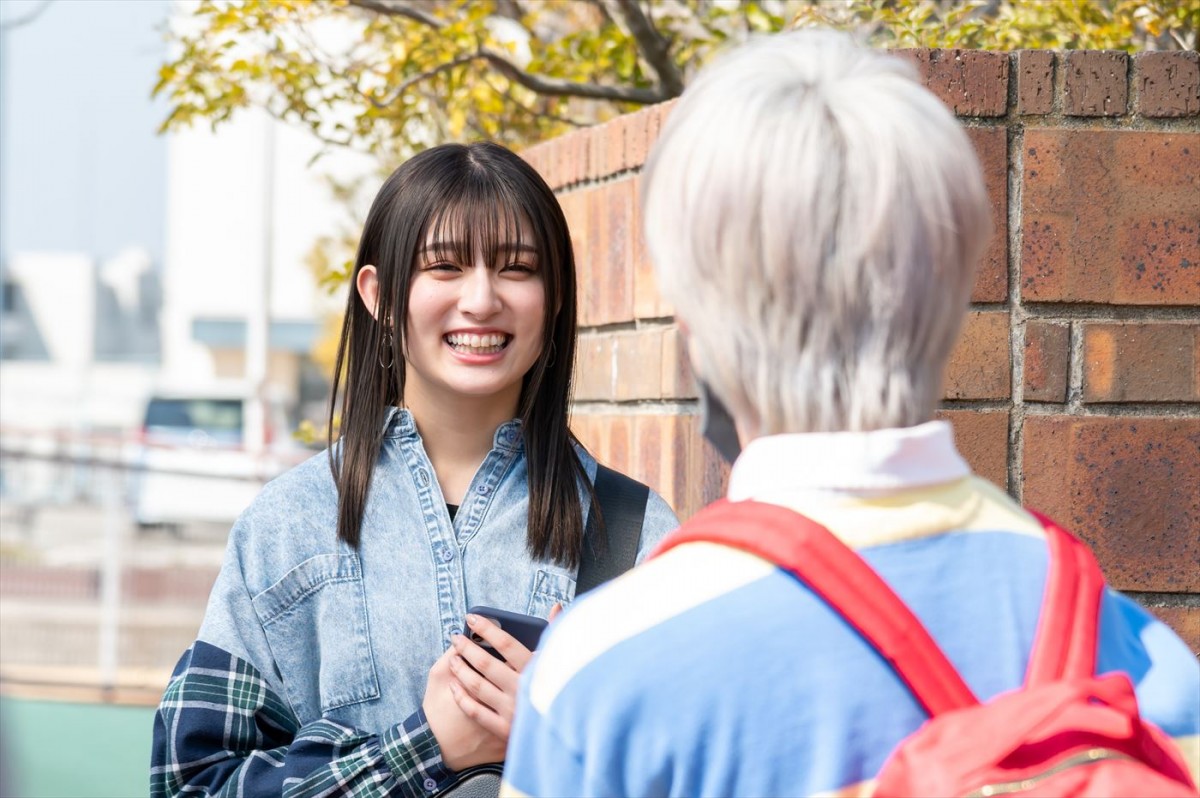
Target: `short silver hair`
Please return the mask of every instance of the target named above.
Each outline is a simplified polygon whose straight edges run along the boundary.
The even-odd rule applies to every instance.
[[[941,376],[967,308],[976,266],[991,233],[989,202],[971,142],[949,109],[922,86],[906,61],[858,46],[844,34],[804,31],[764,37],[739,48],[699,74],[672,111],[644,169],[643,203],[646,239],[661,290],[689,330],[693,368],[738,419],[757,435],[909,426],[932,418],[940,392]]]

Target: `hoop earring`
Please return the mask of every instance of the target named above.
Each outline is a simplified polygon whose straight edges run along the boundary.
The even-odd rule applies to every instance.
[[[381,368],[385,370],[391,369],[395,360],[393,348],[392,336],[390,332],[385,332],[378,356],[378,361]],[[385,363],[383,359],[383,354],[385,350],[388,354],[388,361]]]

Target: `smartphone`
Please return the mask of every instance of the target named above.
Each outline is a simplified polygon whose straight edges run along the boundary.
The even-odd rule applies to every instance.
[[[531,651],[535,650],[542,634],[548,623],[545,619],[484,606],[476,606],[469,609],[468,613],[486,617]],[[503,656],[488,643],[473,632],[469,632],[470,639],[500,660],[504,660]]]

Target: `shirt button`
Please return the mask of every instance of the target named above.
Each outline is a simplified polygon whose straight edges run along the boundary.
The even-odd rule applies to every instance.
[[[490,490],[489,486],[485,484],[481,484],[476,489],[479,494],[484,495],[488,494]]]
[[[418,480],[422,486],[428,486],[430,481],[429,475],[427,471],[423,468],[418,471]]]
[[[462,631],[457,626],[453,626],[448,630],[451,637],[462,634]]]
[[[443,545],[441,548],[441,558],[443,562],[451,562],[454,558],[454,552],[450,547]]]
[[[423,783],[424,789],[431,792],[437,788],[437,783],[434,779],[430,778],[426,778]]]

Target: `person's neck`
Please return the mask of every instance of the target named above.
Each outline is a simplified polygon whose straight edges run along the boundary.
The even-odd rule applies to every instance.
[[[447,502],[459,505],[479,466],[492,448],[497,427],[516,417],[519,395],[513,398],[456,396],[452,397],[430,397],[411,391],[405,398],[404,405],[412,415]]]

